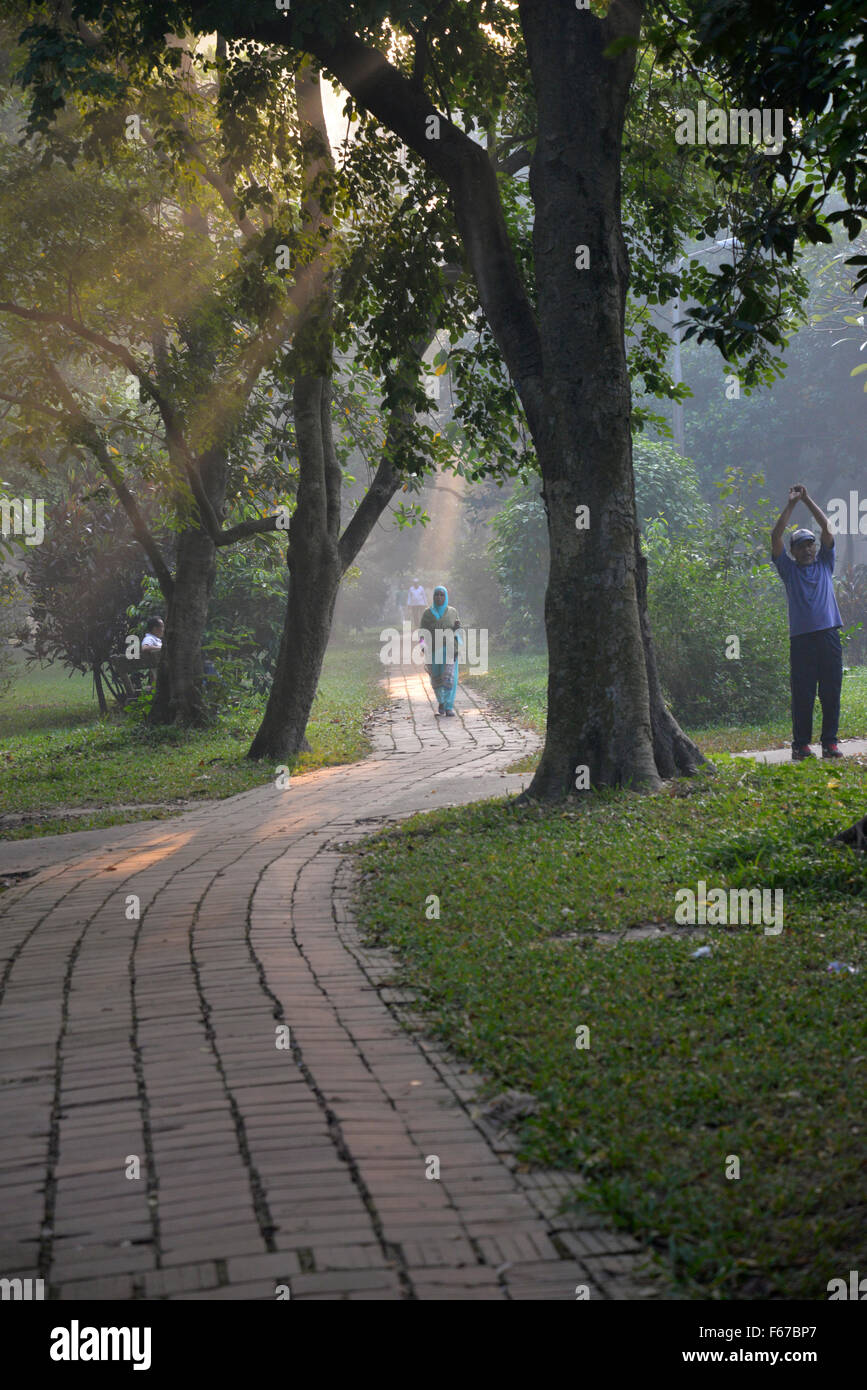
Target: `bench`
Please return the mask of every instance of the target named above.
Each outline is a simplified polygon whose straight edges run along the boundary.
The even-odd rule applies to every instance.
[[[110,654],[109,664],[120,692],[114,692],[118,703],[123,707],[137,696],[146,684],[152,683],[152,675],[159,664],[162,649],[144,648],[139,658],[130,658],[124,653]]]

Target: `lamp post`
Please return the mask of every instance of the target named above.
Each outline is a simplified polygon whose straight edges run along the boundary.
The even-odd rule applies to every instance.
[[[673,359],[673,379],[675,384],[680,384],[683,380],[681,362],[681,331],[679,325],[681,304],[679,295],[673,302],[673,319],[672,317],[674,350]],[[678,273],[685,262],[696,257],[730,249],[739,250],[741,245],[735,237],[727,237],[702,250],[680,257],[675,269]],[[673,401],[673,430],[675,446],[678,452],[683,456],[685,452],[684,421],[683,405],[681,401]]]

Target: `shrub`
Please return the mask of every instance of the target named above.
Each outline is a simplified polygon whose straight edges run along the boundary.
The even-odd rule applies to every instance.
[[[770,560],[770,531],[776,516],[769,501],[745,502],[745,494],[761,477],[746,478],[733,470],[719,487],[721,508],[714,518],[703,512],[678,535],[661,518],[649,524],[644,537],[649,567],[648,604],[662,685],[675,716],[682,722],[693,727],[711,723],[752,723],[786,710],[789,699],[787,626],[784,592]]]
[[[8,691],[14,676],[15,668],[14,642],[16,633],[20,625],[18,596],[19,588],[16,576],[0,562],[0,698]]]
[[[25,581],[31,604],[29,628],[21,630],[22,648],[28,655],[28,662],[59,661],[72,670],[92,674],[101,712],[107,708],[103,685],[103,669],[112,653],[124,645],[127,607],[138,598],[145,575],[146,558],[125,524],[118,528],[116,506],[98,493],[73,492],[53,507],[43,542],[25,555]]]
[[[835,588],[840,612],[849,635],[845,648],[846,661],[854,665],[867,662],[867,591],[867,565],[849,565],[840,570],[836,578]]]

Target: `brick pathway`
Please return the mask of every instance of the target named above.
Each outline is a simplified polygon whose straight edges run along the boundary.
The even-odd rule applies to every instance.
[[[500,771],[534,746],[533,736],[496,719],[462,689],[455,720],[437,720],[421,677],[409,671],[391,678],[392,703],[374,725],[374,752],[365,762],[296,778],[285,791],[271,785],[160,823],[103,832],[105,842],[49,866],[0,897],[0,1067],[3,1107],[0,1147],[0,1277],[44,1277],[52,1297],[64,1299],[274,1299],[282,1285],[292,1299],[574,1299],[581,1283],[594,1299],[654,1296],[638,1247],[591,1215],[569,1222],[555,1213],[571,1183],[565,1174],[523,1173],[472,1105],[477,1080],[412,1029],[405,1002],[378,987],[395,969],[388,953],[363,949],[348,910],[347,858],[336,848],[386,819],[511,791],[523,782]],[[425,1178],[431,1157],[439,1158],[440,1180]]]

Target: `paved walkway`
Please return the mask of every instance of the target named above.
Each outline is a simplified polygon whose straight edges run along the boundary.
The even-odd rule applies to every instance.
[[[734,754],[738,757],[748,757],[762,763],[774,763],[791,762],[791,743],[782,747],[769,750],[752,750]],[[849,739],[840,741],[839,746],[842,753],[847,757],[857,757],[867,755],[867,739]],[[814,743],[811,748],[817,758],[821,760],[821,744]]]
[[[590,1215],[568,1221],[555,1213],[570,1180],[563,1174],[519,1173],[509,1149],[473,1106],[477,1080],[406,1025],[406,1002],[381,987],[395,968],[387,952],[363,950],[348,911],[347,861],[338,848],[386,819],[520,789],[524,779],[500,771],[535,746],[533,736],[492,716],[463,690],[454,720],[437,720],[420,676],[407,672],[391,679],[392,705],[375,723],[375,753],[362,763],[303,776],[282,791],[270,785],[170,820],[100,832],[52,864],[0,897],[0,1066],[3,1106],[0,1146],[0,1277],[44,1277],[52,1297],[116,1299],[295,1299],[574,1299],[581,1283],[594,1299],[651,1296],[637,1245]],[[425,1175],[439,1159],[440,1180]]]

